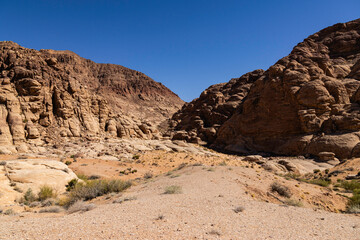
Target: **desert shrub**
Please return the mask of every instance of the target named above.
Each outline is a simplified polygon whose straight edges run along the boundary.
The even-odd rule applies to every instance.
[[[33,201],[35,202],[31,202],[28,206],[32,208],[40,206],[42,204],[38,201]]]
[[[31,188],[29,188],[24,194],[22,198],[20,199],[20,203],[25,203],[23,204],[28,205],[32,202],[36,201],[37,199]]]
[[[304,181],[299,174],[292,173],[288,173],[282,176],[284,177],[284,178],[288,180],[293,179],[300,181]]]
[[[348,192],[352,192],[353,196],[349,198],[346,211],[349,213],[360,213],[360,182],[356,180],[346,181],[340,180],[338,184],[336,184],[336,187],[341,187],[348,191]]]
[[[102,178],[98,175],[91,175],[87,178],[90,180],[94,180]]]
[[[318,179],[314,179],[307,181],[309,183],[325,187],[329,186],[331,184],[331,180],[329,179],[325,179],[322,178]]]
[[[178,194],[182,193],[182,189],[181,186],[173,185],[169,186],[167,186],[164,191],[164,194]]]
[[[75,179],[70,180],[66,186],[66,191],[70,191],[75,187],[78,182],[78,179],[73,178]]]
[[[71,214],[72,213],[79,212],[79,211],[83,212],[92,210],[92,209],[96,208],[95,204],[88,204],[82,201],[77,201],[69,207],[67,211]]]
[[[18,192],[21,193],[23,192],[22,189],[18,188],[20,187],[15,186],[13,189]]]
[[[360,205],[349,205],[346,210],[347,213],[359,214],[360,212]]]
[[[152,178],[153,177],[153,173],[151,172],[146,172],[143,177],[146,179]]]
[[[221,236],[221,233],[219,231],[215,230],[212,230],[209,232],[207,232],[211,235]]]
[[[223,162],[219,163],[219,166],[227,166],[227,165],[226,161],[221,161]]]
[[[53,188],[47,185],[45,185],[41,187],[39,192],[38,195],[38,199],[41,201],[43,201],[49,198],[57,197],[56,196],[57,194],[55,192]]]
[[[289,198],[293,195],[292,194],[289,188],[288,187],[277,182],[273,182],[270,187],[272,192],[277,192],[279,195]]]
[[[187,166],[187,163],[181,163],[176,169],[176,170],[180,170]]]
[[[0,161],[0,166],[5,166],[7,164],[6,161]]]
[[[320,172],[320,169],[315,169],[314,168],[313,173],[315,173],[315,174]]]
[[[62,208],[58,206],[55,206],[51,207],[47,207],[40,210],[39,213],[58,213],[62,211]]]
[[[180,174],[174,174],[169,176],[171,177],[169,178],[175,178],[181,176]]]
[[[360,206],[360,194],[354,194],[352,195],[354,196],[350,197],[349,206]]]
[[[8,209],[4,211],[3,214],[6,215],[15,215],[15,213],[13,209]]]
[[[70,190],[68,202],[64,205],[70,206],[75,202],[81,200],[90,200],[99,196],[100,196],[113,192],[119,192],[123,191],[131,186],[131,182],[129,181],[115,180],[90,180],[83,183],[76,183],[74,187]]]
[[[300,201],[295,199],[286,199],[284,202],[286,205],[298,207],[302,207],[303,205],[304,204]]]
[[[77,176],[78,178],[84,181],[88,180],[88,176],[84,175],[86,174],[78,173]]]
[[[123,203],[123,202],[136,200],[138,198],[135,196],[131,196],[129,197],[119,198],[114,200],[113,203]]]
[[[203,166],[203,164],[199,162],[195,163],[191,166]]]
[[[340,187],[341,187],[347,190],[352,191],[357,190],[355,189],[360,189],[360,182],[355,180],[351,180],[353,181],[343,181],[340,183]]]
[[[57,200],[53,198],[49,198],[47,199],[43,201],[42,200],[41,206],[44,207],[52,206],[56,204],[57,202]]]
[[[244,211],[246,209],[244,207],[240,206],[237,207],[232,210],[236,213],[239,213]]]
[[[161,214],[154,220],[162,220],[166,217],[165,216]]]
[[[140,155],[133,155],[132,159],[137,160],[140,158]]]
[[[73,164],[72,163],[72,162],[68,160],[64,163],[67,165]]]

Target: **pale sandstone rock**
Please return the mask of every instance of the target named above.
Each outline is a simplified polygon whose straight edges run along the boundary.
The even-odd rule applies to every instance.
[[[33,159],[23,159],[19,160],[8,160],[4,166],[0,166],[0,192],[3,193],[0,197],[0,204],[10,204],[23,195],[13,189],[15,188],[10,186],[10,183],[15,183],[17,188],[21,189],[25,193],[30,187],[36,195],[42,185],[47,185],[53,188],[60,193],[65,192],[65,185],[71,180],[78,177],[63,163],[55,160]]]

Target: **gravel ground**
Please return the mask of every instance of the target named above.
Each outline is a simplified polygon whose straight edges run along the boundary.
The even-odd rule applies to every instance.
[[[164,176],[152,180],[147,183],[136,186],[127,191],[123,196],[135,196],[136,200],[128,201],[121,203],[99,205],[96,209],[83,213],[77,213],[61,216],[31,213],[21,216],[1,216],[0,239],[360,239],[360,217],[352,215],[339,214],[305,208],[278,205],[254,200],[243,188],[241,175],[236,169],[231,171],[226,167],[218,167],[213,171],[208,171],[201,166],[183,169],[179,172],[180,176],[172,178]],[[165,187],[171,185],[177,185],[182,187],[182,194],[163,194]],[[233,210],[238,207],[244,207],[243,211],[237,213]]]

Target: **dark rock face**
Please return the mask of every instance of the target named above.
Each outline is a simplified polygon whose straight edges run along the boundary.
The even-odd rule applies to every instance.
[[[229,112],[222,112],[223,116],[212,138],[203,137],[200,133],[205,129],[197,126],[194,120],[206,122],[207,117],[202,114],[205,105],[208,109],[216,108],[220,103],[200,97],[189,104],[173,116],[175,130],[186,130],[191,139],[198,137],[210,144],[215,148],[222,150],[240,153],[263,152],[291,155],[308,154],[317,155],[321,152],[334,152],[338,158],[347,158],[360,156],[360,89],[360,19],[342,24],[337,24],[312,35],[297,45],[289,55],[280,60],[266,71],[258,74],[252,83],[240,83],[248,86],[237,106]],[[223,84],[216,87],[211,87],[201,95],[212,89],[213,95],[220,96],[224,93]],[[230,93],[229,99],[239,93],[240,86]]]
[[[263,70],[256,70],[246,74],[239,78],[235,78],[226,83],[218,84],[211,86],[202,93],[199,98],[194,100],[190,103],[184,105],[181,110],[174,114],[172,118],[174,124],[176,124],[175,131],[179,131],[172,137],[175,139],[185,140],[197,143],[203,141],[210,142],[214,142],[219,127],[229,119],[242,102],[253,84],[264,72]]]
[[[0,42],[0,150],[4,152],[15,152],[16,148],[24,150],[27,143],[41,144],[42,140],[51,141],[58,141],[65,137],[87,137],[98,136],[151,138],[160,136],[156,126],[164,121],[180,108],[183,102],[179,97],[160,83],[156,82],[144,74],[118,65],[108,64],[98,64],[83,58],[69,51],[42,50],[38,51],[22,47],[12,42]]]

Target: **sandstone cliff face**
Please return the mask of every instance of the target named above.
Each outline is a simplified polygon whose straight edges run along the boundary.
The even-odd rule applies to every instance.
[[[89,137],[106,135],[112,137],[132,137],[149,139],[159,136],[157,125],[173,114],[184,103],[181,99],[160,83],[156,82],[142,73],[118,65],[108,64],[98,64],[83,58],[69,51],[42,50],[38,51],[22,47],[12,42],[0,42],[0,151],[5,152],[26,151],[27,143],[40,144],[44,141],[60,141],[64,138],[71,137]]]
[[[197,136],[211,144],[214,148],[238,153],[263,152],[292,155],[307,154],[317,155],[325,151],[334,152],[338,158],[347,158],[360,156],[360,47],[360,19],[354,21],[329,27],[309,37],[297,45],[289,55],[280,60],[266,71],[258,75],[243,98],[238,100],[239,104],[235,109],[227,115],[226,121],[222,122],[210,139],[197,134]],[[206,119],[201,113],[201,106],[190,111],[186,108],[174,115],[175,129],[194,133],[193,129],[197,129],[195,121],[185,125],[187,119]],[[206,101],[207,107],[215,108],[221,104]],[[223,91],[219,86],[212,94],[221,95]],[[199,98],[188,105],[193,106],[199,103]],[[200,128],[197,133],[206,128]],[[236,90],[232,95],[238,94]]]

